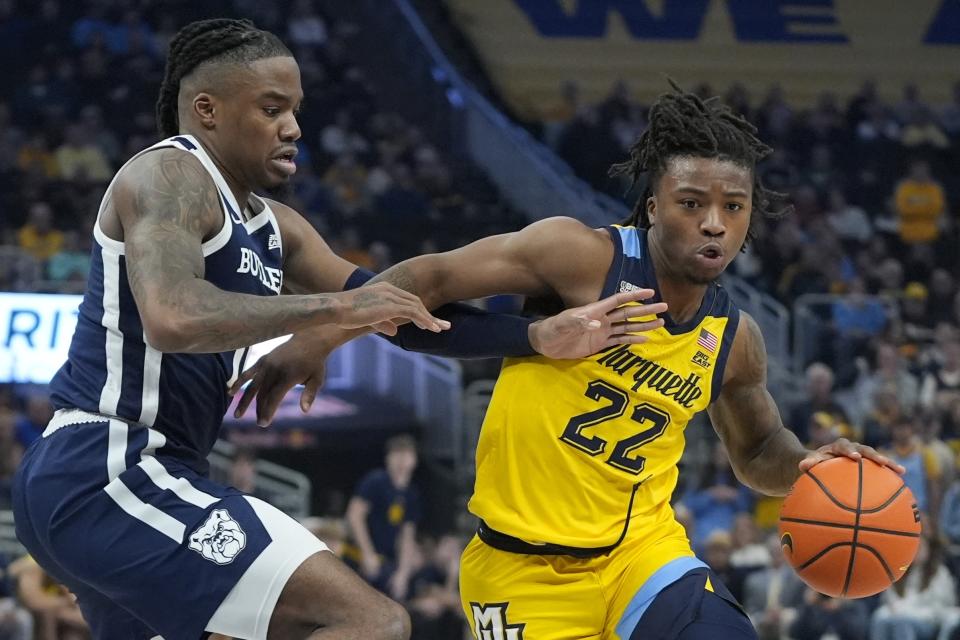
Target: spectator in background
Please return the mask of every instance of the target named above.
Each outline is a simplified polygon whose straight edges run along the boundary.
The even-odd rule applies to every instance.
[[[80,113],[81,125],[86,131],[90,141],[98,147],[109,164],[119,166],[121,158],[121,146],[118,138],[114,131],[106,127],[103,120],[102,110],[99,105],[91,104],[84,107]]]
[[[30,136],[17,152],[16,163],[17,167],[25,174],[51,180],[60,176],[60,169],[55,155],[50,151],[46,136],[38,132]]]
[[[864,413],[868,412],[871,401],[878,388],[889,384],[896,389],[899,404],[904,409],[911,409],[916,405],[919,398],[919,385],[915,377],[908,371],[896,346],[888,342],[880,342],[875,349],[875,364],[873,368],[868,370],[865,364],[861,365],[861,371],[855,386],[855,392],[858,402]]]
[[[371,471],[362,478],[348,505],[346,517],[350,531],[350,543],[345,547],[344,560],[351,561],[374,586],[401,601],[406,599],[412,574],[417,559],[416,528],[421,516],[420,492],[411,482],[418,463],[417,447],[412,436],[402,435],[389,439],[386,445],[385,468]]]
[[[16,419],[15,425],[16,437],[21,446],[25,449],[34,441],[41,437],[42,432],[53,416],[53,410],[46,393],[35,392],[28,395],[25,401],[25,412]]]
[[[943,268],[937,268],[931,273],[929,287],[928,312],[932,323],[936,325],[942,323],[950,323],[952,319],[952,306],[954,296],[957,290],[954,278],[948,270]]]
[[[912,416],[902,416],[892,424],[891,435],[891,445],[885,454],[906,469],[902,477],[905,485],[909,487],[921,512],[934,518],[938,512],[941,498],[943,494],[943,473],[936,453],[923,444],[919,436],[917,427]]]
[[[15,596],[15,582],[9,574],[10,563],[6,554],[0,552],[0,640],[34,640],[34,625],[33,616],[19,604]]]
[[[820,640],[829,634],[839,640],[867,640],[867,632],[869,624],[869,610],[864,600],[853,600],[829,597],[807,588],[803,597],[803,603],[799,608],[795,619],[789,628],[789,636],[794,640]]]
[[[849,418],[846,411],[833,397],[833,390],[835,379],[832,369],[824,363],[814,362],[807,367],[805,374],[805,397],[796,403],[789,412],[788,423],[801,442],[805,442],[810,438],[807,428],[811,418],[816,412],[824,412],[845,423],[849,423]]]
[[[24,556],[10,565],[10,572],[17,585],[16,591],[19,600],[30,612],[34,618],[37,640],[85,640],[90,638],[87,626],[82,616],[75,597],[53,579],[29,556]]]
[[[762,542],[759,529],[752,515],[748,513],[741,513],[736,516],[732,532],[733,549],[730,561],[732,566],[744,571],[749,572],[768,566],[771,561],[770,553],[766,545]]]
[[[935,119],[932,111],[929,107],[917,109],[903,128],[901,134],[901,144],[906,148],[916,152],[930,153],[947,149],[950,145],[950,141]]]
[[[61,175],[65,180],[84,182],[108,182],[112,176],[112,169],[108,160],[101,148],[96,145],[87,126],[80,124],[74,124],[67,127],[64,143],[56,149],[55,154]]]
[[[915,281],[907,284],[903,291],[901,298],[902,324],[902,337],[905,343],[911,347],[912,351],[911,355],[915,355],[922,349],[932,343],[934,335],[934,328],[932,320],[927,312],[929,293],[927,287],[921,283]]]
[[[83,244],[90,245],[88,240],[82,243],[80,234],[76,231],[70,230],[63,234],[64,240],[62,248],[50,258],[47,264],[47,274],[49,279],[58,285],[58,291],[65,293],[75,293],[82,292],[89,272],[91,258],[89,246],[84,248]],[[90,238],[87,234],[83,238]]]
[[[692,514],[696,524],[691,543],[697,554],[701,553],[708,538],[716,531],[729,532],[733,527],[736,516],[741,513],[749,513],[752,505],[749,491],[739,483],[734,475],[725,449],[721,442],[715,442],[711,463],[700,476],[696,488],[687,492],[681,501]]]
[[[362,239],[359,230],[355,225],[344,228],[333,248],[338,255],[348,261],[358,266],[369,270],[374,268],[374,261],[368,249],[364,248]]]
[[[902,409],[898,399],[896,387],[892,384],[888,384],[877,388],[872,398],[872,403],[862,421],[862,442],[875,448],[884,448],[889,446],[892,440],[892,430],[894,423],[902,417]]]
[[[12,479],[21,459],[24,449],[23,445],[19,442],[16,436],[16,414],[12,411],[5,407],[0,407],[0,510],[12,510]]]
[[[770,559],[770,565],[750,574],[745,578],[742,601],[746,612],[757,629],[760,640],[779,640],[785,636],[786,630],[796,617],[796,611],[801,605],[805,586],[791,567],[785,562],[779,535],[775,533],[768,535],[765,543]]]
[[[424,545],[425,560],[422,567],[412,576],[408,608],[411,614],[412,628],[411,640],[435,640],[461,637],[464,624],[463,611],[459,596],[459,561],[465,547],[464,542],[454,535],[445,535],[435,542]]]
[[[295,0],[287,22],[288,40],[297,46],[316,47],[325,45],[328,39],[328,30],[325,21],[316,11],[311,0]]]
[[[915,160],[910,165],[908,174],[897,186],[894,195],[899,237],[905,243],[909,245],[935,242],[940,236],[940,227],[945,211],[946,201],[944,189],[931,175],[929,163],[923,160]]]
[[[883,333],[889,321],[887,307],[879,300],[867,298],[865,283],[860,276],[851,279],[848,284],[848,294],[833,303],[831,310],[833,335],[832,350],[841,383],[844,387],[853,382],[857,372],[855,364],[857,358],[866,354],[872,341]]]
[[[50,205],[43,201],[37,201],[30,206],[27,223],[19,229],[17,236],[19,247],[38,261],[45,262],[63,248],[64,234],[53,226],[53,214]]]
[[[932,364],[923,379],[920,394],[920,403],[925,409],[942,413],[947,412],[952,405],[960,400],[960,341],[955,339],[947,342],[941,346],[943,358],[941,362]]]
[[[323,176],[323,184],[332,192],[338,207],[348,216],[354,215],[361,206],[367,171],[350,152],[338,156],[334,163]]]
[[[819,246],[812,244],[807,244],[802,247],[799,262],[790,264],[784,271],[777,288],[777,293],[782,300],[792,301],[804,294],[828,293],[830,289],[830,283],[825,271],[825,259],[824,252]]]
[[[865,244],[873,234],[872,224],[869,218],[861,207],[848,203],[843,190],[837,187],[832,187],[828,193],[828,208],[826,214],[828,224],[845,246],[855,248]]]
[[[873,613],[870,630],[870,640],[933,640],[944,622],[953,619],[956,602],[955,585],[943,561],[943,546],[936,534],[925,527],[922,534],[917,555],[904,577],[881,594],[882,605]]]

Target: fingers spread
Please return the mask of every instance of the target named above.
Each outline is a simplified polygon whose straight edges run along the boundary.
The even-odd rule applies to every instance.
[[[667,311],[667,304],[661,302],[648,305],[632,305],[621,307],[606,314],[610,317],[614,317],[618,320],[622,320],[627,319],[661,314]]]
[[[655,320],[643,322],[620,322],[616,323],[611,326],[611,333],[615,335],[631,333],[637,333],[649,331],[662,327],[664,323],[663,320],[659,318]]]

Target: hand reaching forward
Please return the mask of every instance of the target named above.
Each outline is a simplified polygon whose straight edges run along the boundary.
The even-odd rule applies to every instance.
[[[450,323],[435,317],[427,310],[417,296],[385,282],[379,282],[341,293],[329,294],[337,301],[335,325],[345,329],[372,327],[375,331],[392,336],[396,334],[398,326],[410,321],[421,329],[437,332],[450,328]]]
[[[590,356],[606,348],[621,344],[642,344],[650,338],[639,334],[663,327],[663,319],[650,317],[667,311],[667,303],[634,304],[651,298],[655,292],[651,289],[639,289],[610,296],[594,303],[566,310],[556,315],[532,324],[530,328],[530,343],[542,355],[556,359],[572,359]],[[640,318],[650,318],[640,322]]]

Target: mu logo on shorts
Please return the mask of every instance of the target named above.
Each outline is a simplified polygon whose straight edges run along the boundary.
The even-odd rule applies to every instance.
[[[189,548],[199,553],[205,558],[219,565],[230,564],[245,546],[246,542],[246,534],[225,509],[216,509],[210,515],[204,524],[199,527],[189,536]]]
[[[523,640],[524,623],[509,624],[505,613],[510,603],[479,604],[481,603],[471,602],[474,632],[477,640]]]

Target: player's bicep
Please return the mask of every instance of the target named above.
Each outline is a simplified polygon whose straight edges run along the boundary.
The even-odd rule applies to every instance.
[[[288,292],[296,294],[305,294],[338,291],[342,290],[348,278],[356,268],[355,265],[335,254],[326,242],[311,224],[293,209],[281,203],[270,201],[270,205],[277,219],[282,239],[284,286]]]
[[[551,218],[534,223],[517,232],[487,237],[450,252],[417,258],[408,261],[410,268],[401,278],[410,278],[409,284],[423,295],[433,295],[431,305],[504,293],[538,297],[556,294],[565,298],[574,297],[578,287],[598,274],[601,278],[609,264],[612,252],[609,242],[578,221],[567,218]],[[394,282],[403,288],[409,287]]]
[[[740,323],[724,377],[723,386],[716,400],[707,410],[714,428],[724,443],[735,466],[749,462],[783,426],[778,407],[767,389],[766,378],[767,359],[764,342],[758,326],[749,315],[742,313]]]
[[[153,330],[160,330],[177,311],[178,290],[184,283],[204,276],[203,239],[223,221],[216,191],[211,179],[196,159],[184,153],[158,151],[144,157],[143,161],[132,165],[116,186],[111,199],[123,228],[125,260],[128,281],[149,338]]]

